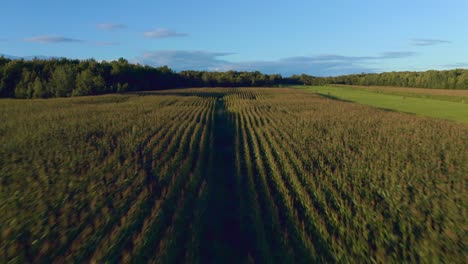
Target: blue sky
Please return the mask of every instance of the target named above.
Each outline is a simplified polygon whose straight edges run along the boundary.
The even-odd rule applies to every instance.
[[[232,1],[200,0],[196,1],[184,0],[160,1],[151,0],[117,1],[6,0],[1,3],[2,14],[0,18],[0,54],[16,56],[52,56],[85,59],[112,60],[123,57],[132,62],[156,66],[167,65],[176,70],[257,70],[267,73],[280,73],[285,75],[305,73],[319,76],[369,72],[463,68],[468,68],[468,1],[464,0],[354,0],[330,0],[324,1],[302,0],[244,0]]]

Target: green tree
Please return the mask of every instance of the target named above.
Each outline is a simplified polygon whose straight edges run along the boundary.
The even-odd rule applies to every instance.
[[[33,96],[35,98],[47,98],[48,96],[48,92],[46,88],[41,81],[39,77],[36,77],[34,81],[32,86]]]
[[[25,68],[22,73],[20,81],[17,84],[15,88],[15,92],[14,97],[17,98],[30,98],[33,96],[33,92],[32,85],[37,77],[35,73]]]
[[[123,85],[120,83],[118,83],[117,86],[117,92],[119,93],[123,93],[128,91],[128,83],[124,83]]]
[[[85,70],[79,73],[76,78],[76,89],[73,90],[72,95],[75,96],[94,95],[99,93],[104,89],[105,85],[104,79],[100,76],[99,75],[95,75],[90,69],[85,69]]]
[[[63,97],[70,96],[75,86],[76,71],[72,65],[61,65],[56,67],[51,76],[49,83],[52,90],[53,90],[56,97]]]
[[[468,70],[464,70],[462,74],[458,76],[456,83],[456,89],[468,89]]]
[[[17,82],[19,82],[20,81],[22,72],[25,64],[23,60],[14,60],[5,64],[3,68],[2,78],[0,81],[0,97],[14,97],[14,92]]]

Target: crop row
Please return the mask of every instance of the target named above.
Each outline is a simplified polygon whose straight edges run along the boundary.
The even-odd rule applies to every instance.
[[[440,262],[463,263],[466,256],[465,248],[467,219],[468,131],[466,125],[375,109],[350,103],[331,100],[297,90],[273,88],[206,88],[174,90],[134,95],[114,95],[83,98],[17,101],[4,100],[0,104],[0,178],[0,262],[180,263],[233,262],[284,263],[348,262]]]
[[[245,187],[257,194],[248,194],[253,206],[272,208],[275,212],[267,217],[271,223],[278,222],[276,229],[266,232],[285,235],[281,242],[288,241],[281,251],[280,243],[273,244],[274,239],[265,239],[258,242],[259,251],[292,252],[302,260],[343,261],[351,257],[356,260],[398,260],[417,261],[449,257],[459,262],[463,257],[463,225],[466,221],[466,208],[462,205],[466,197],[465,189],[467,170],[466,128],[460,125],[381,111],[348,103],[337,102],[298,92],[278,95],[278,91],[258,88],[257,93],[266,95],[253,97],[262,99],[251,102],[242,95],[232,95],[229,99],[229,109],[239,117],[239,126],[246,130],[238,135],[244,143],[245,165],[239,162],[253,179],[249,184],[259,183],[253,187]],[[264,222],[258,216],[252,220],[260,231]],[[257,197],[265,199],[261,204]]]

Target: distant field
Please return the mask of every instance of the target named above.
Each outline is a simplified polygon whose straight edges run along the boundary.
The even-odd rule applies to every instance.
[[[406,87],[377,86],[372,86],[338,85],[331,85],[338,87],[350,88],[363,89],[369,91],[387,94],[406,96],[422,98],[427,98],[431,99],[444,100],[464,103],[468,105],[468,90],[439,89],[412,88]]]
[[[332,98],[351,101],[380,108],[410,113],[460,122],[468,123],[468,112],[467,95],[468,91],[462,90],[437,90],[429,89],[407,88],[360,87],[350,86],[297,86],[297,88],[316,93]]]
[[[467,234],[468,126],[464,124],[388,111],[328,98],[296,89],[260,88],[207,88],[173,90],[150,93],[38,100],[0,100],[0,263],[320,263],[397,263],[406,262],[465,263]],[[319,88],[317,92],[349,95],[340,88]],[[348,92],[351,98],[373,95]],[[364,97],[368,100],[382,100],[382,97]]]

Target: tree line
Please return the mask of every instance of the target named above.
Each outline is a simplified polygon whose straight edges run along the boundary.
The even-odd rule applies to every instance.
[[[225,72],[187,71],[176,72],[165,66],[157,68],[145,65],[133,64],[122,58],[109,62],[105,61],[99,62],[93,59],[85,60],[65,59],[67,58],[43,60],[39,59],[29,60],[16,60],[0,57],[0,97],[21,98],[44,98],[78,96],[122,92],[156,90],[187,87],[248,87],[271,86],[294,84],[315,85],[338,84],[361,85],[374,85],[452,89],[468,89],[468,70],[461,69],[444,71],[408,72],[394,72],[375,74],[359,74],[331,77],[316,77],[304,74],[296,75],[286,78],[278,74],[263,74],[257,71],[253,72],[247,72],[229,71]]]
[[[468,69],[455,69],[442,71],[431,70],[423,72],[390,72],[366,74],[358,74],[330,77],[315,77],[307,75],[295,75],[291,78],[302,84],[309,85],[343,84],[348,85],[377,86],[386,86],[407,87],[422,88],[445,89],[468,89]]]
[[[224,72],[190,71],[175,72],[166,66],[156,68],[137,64],[132,64],[123,58],[109,62],[104,61],[100,62],[93,59],[88,60],[56,59],[43,60],[39,59],[29,60],[12,60],[0,56],[0,97],[21,98],[44,98],[95,95],[120,92],[157,90],[184,87],[237,87],[272,86],[282,83],[282,77],[278,74],[268,75],[257,72],[244,72],[230,71]]]

